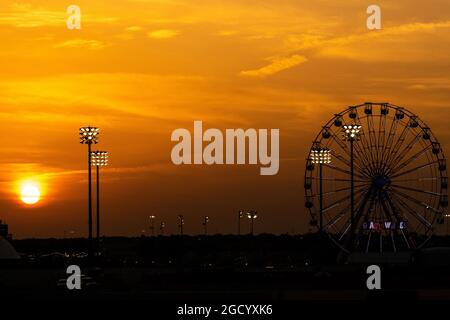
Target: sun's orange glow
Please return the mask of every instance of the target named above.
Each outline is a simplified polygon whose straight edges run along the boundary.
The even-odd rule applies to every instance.
[[[21,187],[20,194],[22,202],[29,205],[33,205],[39,202],[41,196],[41,192],[38,184],[33,182],[26,182],[21,185]]]

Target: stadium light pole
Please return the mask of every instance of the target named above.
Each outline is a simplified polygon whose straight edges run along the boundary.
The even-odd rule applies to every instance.
[[[350,228],[350,234],[353,235],[354,229],[354,224],[355,208],[354,185],[354,142],[358,140],[361,127],[361,125],[351,124],[349,125],[344,125],[343,128],[344,132],[343,133],[344,140],[350,142],[350,158],[351,192],[351,207]]]
[[[241,220],[244,216],[244,213],[241,209],[238,213],[238,235],[242,234],[241,233]]]
[[[254,221],[257,217],[257,212],[255,211],[251,211],[247,213],[247,216],[250,220],[251,218],[251,226],[250,224],[251,228],[250,233],[252,236],[254,233]]]
[[[204,220],[202,224],[204,228],[204,234],[206,237],[207,233],[207,227],[209,222],[209,218],[210,217],[206,216],[205,215]]]
[[[179,225],[178,225],[180,230],[180,234],[182,237],[183,233],[184,219],[184,216],[182,215],[178,215]]]
[[[150,228],[152,236],[155,236],[155,220],[156,216],[155,215],[151,215],[149,216],[150,222]]]
[[[100,167],[107,166],[109,161],[109,156],[108,152],[104,151],[92,151],[91,154],[91,164],[96,167],[96,234],[97,250],[97,254],[101,253],[100,252],[100,172]]]
[[[325,147],[315,146],[311,151],[310,159],[313,164],[319,164],[319,232],[322,233],[323,229],[323,164],[331,164],[331,150]]]
[[[87,144],[88,148],[88,256],[92,257],[93,250],[92,227],[92,192],[91,169],[91,145],[98,143],[99,128],[88,126],[86,127],[82,127],[79,129],[80,143],[83,144]]]

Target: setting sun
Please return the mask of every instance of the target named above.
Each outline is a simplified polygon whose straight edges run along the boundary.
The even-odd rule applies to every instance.
[[[40,200],[41,193],[37,184],[29,182],[25,183],[21,186],[21,198],[22,202],[23,202],[30,205],[35,204]]]

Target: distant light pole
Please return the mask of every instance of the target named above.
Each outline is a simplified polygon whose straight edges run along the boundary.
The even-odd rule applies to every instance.
[[[163,235],[164,235],[165,223],[166,222],[161,222],[160,225],[160,234]]]
[[[183,235],[184,218],[184,216],[182,215],[178,215],[179,224],[178,224],[180,231],[180,235]]]
[[[350,172],[351,178],[351,207],[350,228],[350,234],[353,235],[354,231],[355,223],[354,219],[355,213],[355,208],[354,185],[354,141],[358,140],[361,127],[360,125],[353,124],[349,125],[343,125],[344,134],[343,136],[345,141],[350,141],[350,164],[351,174]]]
[[[87,127],[83,127],[79,129],[80,141],[81,144],[88,144],[88,253],[89,257],[92,257],[93,250],[92,227],[92,194],[91,171],[91,145],[98,143],[99,128],[89,126]]]
[[[109,161],[109,156],[108,152],[104,151],[92,151],[91,154],[91,164],[96,167],[96,209],[97,213],[96,220],[96,236],[97,248],[98,254],[100,251],[100,195],[100,176],[99,172],[100,167],[107,166]]]
[[[204,228],[204,235],[207,235],[207,227],[209,222],[209,218],[210,217],[206,216],[205,215],[204,220],[202,224]]]
[[[241,220],[244,216],[244,213],[241,209],[238,213],[238,235],[242,234],[241,233]]]
[[[150,228],[152,236],[155,236],[155,220],[156,216],[155,215],[151,215],[149,216],[150,222]]]
[[[255,211],[251,211],[247,213],[247,217],[252,220],[251,221],[250,227],[251,225],[250,234],[253,235],[254,233],[254,221],[257,217],[257,212]]]
[[[331,152],[328,148],[317,145],[311,151],[310,159],[313,164],[319,164],[319,232],[322,233],[323,229],[323,164],[327,164],[331,163]]]
[[[73,239],[75,232],[76,231],[70,230],[68,231],[66,230],[63,231],[64,237],[65,240],[67,236],[68,233],[70,238],[71,236]]]

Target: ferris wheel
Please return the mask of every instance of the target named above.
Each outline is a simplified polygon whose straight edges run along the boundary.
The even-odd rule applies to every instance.
[[[323,126],[312,145],[306,164],[304,185],[305,189],[305,205],[311,216],[311,225],[328,235],[344,252],[393,252],[416,249],[424,246],[433,234],[437,224],[443,223],[448,203],[448,182],[445,157],[440,144],[427,125],[414,114],[404,108],[386,103],[367,103],[351,107],[337,114]]]

